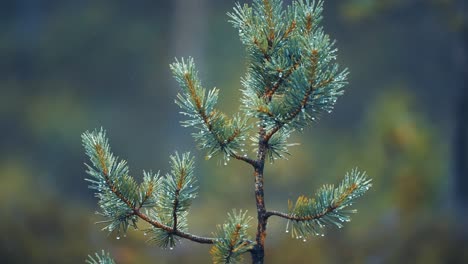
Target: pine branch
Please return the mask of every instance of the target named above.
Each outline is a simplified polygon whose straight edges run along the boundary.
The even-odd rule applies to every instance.
[[[290,138],[291,132],[286,131],[283,133],[279,133],[272,135],[268,140],[267,138],[266,131],[262,130],[260,138],[261,136],[262,144],[265,144],[266,158],[272,163],[279,159],[286,159],[290,155],[289,151],[289,147],[300,145],[297,143],[288,143],[288,139]],[[252,137],[251,140],[255,142],[259,140],[258,137]]]
[[[170,157],[171,172],[161,177],[157,174],[144,172],[143,182],[139,185],[129,174],[127,163],[112,155],[104,130],[83,133],[83,144],[92,164],[88,169],[90,188],[96,190],[102,215],[106,218],[106,230],[124,232],[131,226],[137,228],[137,221],[141,220],[151,224],[149,241],[161,247],[172,249],[181,238],[204,244],[214,244],[210,252],[215,263],[237,263],[243,254],[250,251],[253,263],[263,263],[264,259],[267,226],[269,217],[277,216],[288,220],[287,232],[292,231],[293,237],[305,239],[309,236],[320,234],[320,229],[328,225],[342,227],[342,223],[350,221],[349,214],[356,211],[347,209],[357,197],[364,194],[371,186],[371,182],[364,173],[353,170],[336,189],[333,185],[326,185],[319,189],[315,198],[299,197],[295,204],[289,201],[289,212],[268,211],[265,204],[264,183],[264,169],[267,158],[271,162],[289,155],[288,148],[296,144],[288,143],[290,135],[295,131],[303,129],[318,119],[323,112],[331,112],[347,81],[347,70],[341,70],[336,60],[336,50],[334,43],[321,27],[323,0],[295,0],[284,10],[282,0],[253,0],[252,6],[236,4],[233,12],[228,14],[234,27],[238,29],[241,42],[246,46],[249,62],[246,76],[242,80],[242,115],[238,114],[231,118],[216,109],[219,89],[207,90],[202,86],[192,58],[174,62],[170,67],[175,78],[182,88],[176,100],[187,120],[181,122],[183,126],[196,128],[197,132],[192,134],[200,148],[207,151],[207,159],[219,154],[223,155],[225,164],[232,158],[246,162],[254,168],[257,221],[255,241],[251,241],[247,234],[248,224],[251,219],[243,212],[228,214],[228,220],[215,234],[217,238],[201,237],[188,233],[187,218],[191,203],[196,196],[193,158],[187,153]],[[256,159],[251,159],[245,153],[245,142],[252,127],[252,118],[257,120],[257,134],[251,138],[256,152]],[[102,256],[90,257],[93,264],[108,258],[103,251]]]
[[[289,214],[275,211],[271,211],[267,212],[267,217],[274,216],[278,216],[288,220],[288,225],[287,232],[289,232],[289,224],[291,224],[292,236],[296,238],[301,238],[305,239],[311,235],[317,235],[321,234],[320,229],[329,225],[334,225],[339,228],[343,227],[342,223],[350,221],[349,213],[356,213],[356,210],[344,210],[348,207],[351,206],[355,199],[363,195],[372,185],[371,180],[367,178],[366,174],[353,169],[352,173],[347,173],[341,184],[336,188],[332,185],[325,185],[318,191],[315,198],[308,198],[304,196],[300,196],[294,205],[290,202]]]
[[[239,34],[249,56],[249,65],[246,77],[242,79],[243,91],[242,105],[247,116],[259,119],[258,126],[263,127],[267,131],[263,139],[268,143],[277,132],[276,144],[287,146],[286,140],[293,131],[302,129],[318,119],[322,112],[331,112],[338,97],[343,94],[343,88],[346,83],[347,71],[340,71],[339,66],[336,62],[336,51],[334,44],[319,25],[322,19],[323,1],[295,1],[285,12],[282,8],[282,1],[254,0],[252,7],[237,5],[232,13],[228,13],[234,26],[239,29]],[[282,148],[281,153],[274,153],[276,158],[286,157],[288,149]],[[271,154],[276,146],[268,145]],[[284,140],[281,144],[278,139]]]
[[[273,21],[273,9],[271,5],[269,0],[262,0],[263,4],[263,9],[267,23],[266,24],[268,27],[268,32],[267,37],[269,45],[270,48],[271,46],[275,36],[275,30],[274,32],[275,25]]]
[[[271,102],[272,98],[275,93],[288,79],[294,72],[294,71],[298,69],[300,65],[300,61],[296,61],[292,66],[291,65],[287,71],[283,74],[283,70],[282,69],[278,69],[278,79],[274,84],[272,88],[270,89],[267,88],[267,90],[264,96],[267,98],[268,102]],[[270,113],[270,118],[274,115]],[[295,22],[293,21],[292,25],[295,25]],[[291,34],[286,32],[285,32],[285,34]]]
[[[87,172],[91,177],[86,181],[90,182],[90,188],[96,190],[96,196],[99,200],[99,205],[103,211],[100,214],[109,219],[103,223],[109,224],[104,228],[111,232],[115,230],[120,231],[126,231],[130,225],[135,227],[137,218],[131,209],[137,205],[139,196],[137,192],[139,188],[133,178],[128,175],[128,168],[126,162],[122,160],[120,161],[110,152],[110,148],[107,140],[105,137],[105,132],[101,129],[100,133],[96,131],[92,133],[87,132],[83,134],[82,138],[86,153],[88,155],[93,166],[86,165],[88,169]]]
[[[155,230],[162,232],[171,237],[181,237],[198,243],[213,244],[216,239],[196,236],[186,232],[185,222],[187,211],[191,203],[192,199],[196,197],[196,189],[193,185],[196,181],[193,175],[193,160],[188,153],[181,155],[171,156],[172,168],[171,174],[162,179],[157,176],[160,174],[152,175],[146,172],[142,183],[139,187],[130,175],[125,161],[120,161],[112,154],[105,131],[101,129],[100,131],[86,132],[82,136],[83,144],[93,166],[87,165],[88,173],[94,178],[86,180],[91,183],[90,188],[96,190],[96,195],[99,199],[99,204],[102,210],[102,215],[109,219],[102,223],[110,223],[104,228],[109,231],[126,232],[129,225],[137,229],[137,220],[141,219],[153,226]],[[178,221],[173,218],[174,211],[180,223],[170,224]],[[142,212],[142,208],[148,211],[151,215]],[[173,242],[165,245],[174,246]],[[164,223],[157,220],[166,220]],[[173,194],[178,191],[178,196]]]
[[[101,254],[97,253],[96,252],[94,256],[89,255],[85,262],[89,264],[115,264],[115,262],[108,253],[107,253],[103,250],[102,250]]]
[[[140,199],[139,206],[136,208],[139,210],[142,208],[150,208],[155,206],[157,201],[155,193],[157,187],[160,185],[161,179],[159,176],[159,172],[155,175],[151,172],[143,172],[144,176],[143,181],[140,187]]]
[[[172,226],[172,231],[168,232],[166,229],[154,228],[150,231],[152,235],[150,241],[154,242],[162,247],[174,247],[179,238],[174,234],[178,231],[187,232],[187,217],[189,208],[193,200],[197,195],[196,179],[194,176],[194,160],[188,152],[181,155],[177,154],[170,157],[171,169],[171,173],[166,175],[162,180],[158,190],[156,207],[149,211],[150,216],[167,226]]]
[[[228,214],[228,220],[224,225],[218,226],[218,230],[215,235],[218,238],[210,251],[213,258],[213,263],[217,264],[220,263],[237,263],[242,260],[241,256],[252,248],[253,244],[247,234],[247,229],[252,218],[247,216],[247,211],[237,213],[233,210],[232,214]]]
[[[246,132],[248,128],[247,120],[242,118],[238,115],[231,119],[229,119],[222,113],[215,108],[217,102],[219,90],[215,88],[207,92],[201,85],[194,64],[193,59],[189,58],[187,62],[183,59],[172,64],[170,66],[175,78],[179,83],[182,88],[182,93],[178,94],[176,103],[184,110],[183,114],[187,116],[191,119],[182,122],[183,126],[197,128],[200,132],[192,134],[196,141],[198,141],[201,148],[208,150],[207,159],[219,153],[223,153],[226,162],[232,157],[246,162],[252,164],[251,160],[243,156],[243,147],[245,146]]]

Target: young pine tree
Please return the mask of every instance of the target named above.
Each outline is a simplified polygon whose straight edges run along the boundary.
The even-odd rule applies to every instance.
[[[182,126],[195,128],[193,136],[201,149],[206,150],[208,159],[218,156],[226,163],[232,159],[247,163],[252,167],[255,181],[254,196],[257,209],[256,216],[256,234],[252,238],[247,231],[253,220],[246,211],[232,211],[223,225],[218,226],[212,237],[205,237],[192,234],[187,227],[188,211],[197,191],[193,157],[188,153],[174,155],[170,157],[172,169],[166,176],[145,171],[142,183],[138,183],[129,174],[127,163],[112,154],[104,129],[82,134],[83,145],[92,164],[88,166],[90,188],[95,190],[106,225],[104,229],[110,232],[125,233],[130,226],[136,229],[141,221],[151,224],[150,241],[164,248],[174,248],[181,239],[212,245],[210,252],[214,263],[238,263],[244,254],[250,253],[253,263],[263,263],[268,221],[271,216],[285,219],[288,232],[295,238],[306,240],[310,237],[321,234],[324,227],[335,226],[341,228],[344,222],[350,221],[349,214],[356,212],[349,209],[353,202],[370,188],[371,184],[365,173],[354,170],[346,174],[344,179],[338,186],[326,185],[319,189],[314,197],[299,196],[296,202],[290,202],[286,212],[267,210],[264,197],[264,167],[266,161],[280,159],[288,154],[288,139],[292,133],[313,124],[323,112],[331,112],[346,83],[347,70],[341,70],[336,62],[336,51],[334,43],[319,25],[322,19],[323,1],[296,0],[285,9],[281,0],[254,0],[252,6],[237,4],[232,12],[228,14],[230,21],[239,31],[240,38],[248,54],[248,67],[246,76],[242,80],[242,94],[240,112],[231,118],[216,109],[219,89],[206,90],[201,84],[192,58],[176,60],[170,67],[176,80],[182,88],[176,100],[187,120],[182,121]],[[87,263],[115,263],[106,252],[88,258]],[[251,144],[247,141],[253,141],[255,156],[249,157],[247,149]]]

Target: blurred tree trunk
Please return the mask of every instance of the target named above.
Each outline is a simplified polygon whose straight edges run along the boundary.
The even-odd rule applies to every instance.
[[[15,30],[16,34],[15,36],[17,40],[16,42],[20,51],[16,56],[16,64],[12,67],[15,72],[14,74],[21,80],[30,80],[34,78],[34,68],[36,48],[40,39],[40,32],[43,22],[44,11],[39,1],[27,0],[19,0],[15,2],[15,9],[11,10],[12,12],[16,12]]]
[[[464,210],[466,215],[468,208],[468,157],[467,153],[468,143],[468,123],[467,119],[468,115],[468,89],[467,85],[468,81],[468,72],[465,66],[464,73],[464,83],[461,89],[458,101],[456,116],[455,139],[454,147],[455,155],[455,177],[456,199],[457,208]]]
[[[170,30],[172,35],[170,41],[171,48],[169,49],[171,53],[169,57],[173,62],[173,58],[188,58],[189,56],[194,58],[198,69],[203,73],[204,68],[204,52],[205,42],[209,39],[206,33],[207,29],[207,21],[209,15],[210,15],[207,9],[209,5],[209,0],[198,0],[194,1],[186,0],[174,0],[172,3],[172,9],[173,15],[171,16],[173,20],[171,24],[173,26]],[[182,136],[185,132],[181,129],[177,129],[169,136],[171,142],[180,142],[181,140],[187,144],[191,142],[190,137]],[[167,88],[171,92],[179,90],[175,89],[176,82],[174,81],[171,86]]]
[[[173,0],[174,8],[174,24],[173,22],[174,27],[171,32],[173,32],[172,40],[173,44],[174,57],[186,57],[191,56],[195,58],[199,69],[203,58],[203,51],[204,43],[207,39],[206,33],[207,27],[207,16],[209,16],[207,0],[188,1],[186,0]]]
[[[468,25],[464,19],[461,30],[461,39],[462,43],[457,56],[457,65],[462,78],[462,84],[460,88],[455,116],[454,147],[454,172],[455,204],[457,211],[462,212],[458,216],[463,217],[468,215],[468,118],[468,64],[467,60],[468,52]],[[463,1],[461,1],[460,6],[464,10]]]

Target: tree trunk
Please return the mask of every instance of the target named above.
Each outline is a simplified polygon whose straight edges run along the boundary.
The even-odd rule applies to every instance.
[[[458,64],[462,78],[462,85],[460,88],[460,92],[458,96],[458,101],[456,105],[455,121],[454,142],[453,141],[454,147],[454,171],[455,205],[458,212],[464,212],[465,215],[458,215],[462,217],[466,216],[466,211],[468,208],[468,193],[466,190],[468,186],[468,125],[467,119],[468,113],[468,65],[466,57],[468,54],[467,50],[468,48],[468,27],[465,22],[461,31],[462,47],[458,55],[460,60]]]
[[[257,163],[254,167],[255,169],[254,173],[255,179],[255,194],[257,210],[257,221],[258,221],[256,237],[256,244],[251,251],[252,261],[253,264],[264,264],[264,249],[266,233],[267,221],[267,217],[265,204],[264,197],[264,186],[263,188],[264,181],[263,174],[264,170],[264,166],[267,148],[267,143],[264,139],[264,130],[262,129],[260,136],[259,151],[258,149],[257,159],[258,157]]]
[[[264,246],[262,245],[263,246],[256,245],[252,251],[251,250],[252,262],[254,264],[263,264],[264,262]]]

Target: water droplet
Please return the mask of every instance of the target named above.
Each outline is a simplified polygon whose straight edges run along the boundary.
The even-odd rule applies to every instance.
[[[123,236],[124,238],[128,236],[126,235],[125,233]]]
[[[249,155],[245,154],[242,156],[246,157]]]
[[[147,236],[147,234],[148,233],[144,232],[144,236]]]
[[[289,233],[289,230],[286,230],[286,233]]]
[[[193,188],[193,187],[192,183],[189,187],[189,188]]]
[[[224,165],[227,166],[227,161],[224,161]]]
[[[304,237],[303,242],[307,242],[307,241]]]
[[[117,236],[116,239],[119,240],[120,238],[120,236]]]
[[[173,247],[168,248],[171,250],[173,250]]]

